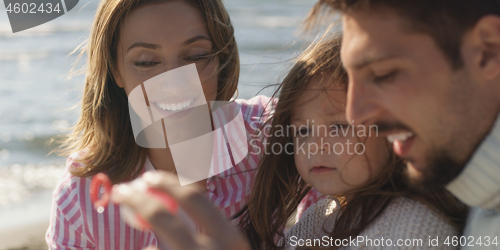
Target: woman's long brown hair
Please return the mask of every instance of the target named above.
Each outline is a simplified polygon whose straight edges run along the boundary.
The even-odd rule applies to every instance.
[[[297,208],[300,202],[310,190],[310,186],[301,179],[294,162],[294,154],[265,154],[262,158],[253,188],[246,207],[236,215],[241,217],[240,226],[246,234],[253,249],[282,249],[283,245],[278,245],[278,241],[283,235],[287,221]],[[423,202],[435,211],[442,215],[461,230],[464,226],[467,208],[446,191],[442,190],[431,193],[422,194],[412,190],[408,185],[405,176],[406,164],[392,152],[388,146],[390,152],[390,158],[387,163],[372,181],[363,187],[350,193],[353,197],[349,203],[345,202],[341,194],[337,198],[342,201],[341,207],[342,211],[339,216],[335,218],[335,225],[331,235],[335,239],[343,239],[358,235],[372,222],[377,218],[395,197],[402,196]],[[313,77],[323,75],[323,85],[327,88],[333,85],[340,86],[345,92],[348,80],[340,60],[341,36],[336,35],[312,46],[302,54],[287,76],[279,87],[275,95],[279,95],[278,103],[274,114],[272,118],[267,146],[269,151],[269,147],[276,144],[289,145],[288,152],[293,152],[292,136],[272,136],[280,129],[289,125],[292,112],[297,106],[302,105],[298,100]]]
[[[58,153],[65,155],[84,150],[85,154],[80,160],[85,167],[74,169],[72,174],[79,177],[89,177],[101,172],[107,173],[113,183],[133,179],[141,173],[147,154],[146,149],[138,146],[135,141],[130,120],[128,106],[128,99],[125,91],[116,84],[113,73],[117,71],[117,53],[120,25],[128,13],[144,5],[165,2],[170,0],[101,0],[93,22],[88,41],[82,47],[80,56],[87,55],[85,86],[82,99],[81,115],[71,134],[64,138]],[[227,11],[220,0],[183,0],[199,9],[205,19],[208,31],[214,47],[213,56],[219,57],[218,81],[217,100],[230,100],[236,92],[240,69],[238,52],[234,35],[234,30]]]

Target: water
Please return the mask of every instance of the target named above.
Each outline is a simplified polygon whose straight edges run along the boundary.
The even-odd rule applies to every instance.
[[[68,55],[87,38],[93,16],[97,7],[98,1],[80,1],[76,8],[62,17],[32,29],[12,35],[4,5],[0,3],[0,230],[17,223],[32,222],[37,218],[48,218],[47,206],[50,206],[50,193],[62,172],[65,159],[53,154],[46,156],[51,150],[47,144],[50,139],[66,131],[77,120],[79,113],[78,109],[68,110],[79,103],[81,93],[83,89],[83,75],[68,77],[77,55]],[[301,38],[294,35],[300,23],[316,0],[226,0],[225,3],[234,24],[242,63],[239,89],[241,98],[250,98],[258,93],[269,95],[273,93],[272,87],[261,91],[267,85],[277,83],[286,72],[286,67],[291,63],[290,58],[296,55],[304,45]],[[33,204],[41,204],[39,210],[33,209]],[[22,214],[31,214],[22,219]],[[75,67],[82,67],[82,62]]]

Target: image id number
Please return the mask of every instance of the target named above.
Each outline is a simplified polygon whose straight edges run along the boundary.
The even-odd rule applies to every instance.
[[[59,3],[58,2],[55,6],[51,3],[39,3],[39,5],[36,4],[38,3],[9,3],[6,9],[7,13],[16,13],[14,14],[22,13],[27,14],[50,13],[54,12],[58,13],[62,11]]]

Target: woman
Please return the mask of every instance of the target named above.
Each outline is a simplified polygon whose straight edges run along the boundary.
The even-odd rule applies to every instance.
[[[142,148],[136,143],[130,117],[128,98],[134,90],[148,80],[171,70],[195,64],[203,94],[204,103],[215,101],[228,101],[235,95],[239,74],[239,58],[232,25],[227,12],[220,0],[102,0],[96,13],[87,45],[83,52],[87,57],[87,70],[80,117],[72,132],[62,145],[62,152],[68,155],[67,167],[54,192],[51,222],[45,238],[50,249],[84,248],[101,249],[139,249],[149,246],[159,246],[155,234],[150,231],[137,230],[128,226],[120,216],[120,206],[111,204],[99,213],[91,206],[89,190],[91,177],[98,173],[106,173],[114,184],[135,179],[146,171],[161,170],[174,173],[176,169],[170,148]],[[256,147],[249,147],[250,153],[239,163],[223,167],[228,170],[207,180],[198,181],[195,185],[203,190],[206,196],[226,217],[230,217],[244,206],[259,158]],[[238,100],[245,123],[246,133],[255,134],[254,128],[260,124],[260,116],[265,120],[272,107],[269,98],[256,97],[250,100]],[[168,103],[169,97],[182,98],[190,94],[175,87],[164,89],[165,99]],[[160,108],[168,108],[161,103]]]

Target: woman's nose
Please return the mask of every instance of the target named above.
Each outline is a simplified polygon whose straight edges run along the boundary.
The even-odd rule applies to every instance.
[[[189,68],[183,68],[187,65],[182,65],[177,62],[172,62],[167,65],[165,69],[166,77],[163,78],[161,82],[161,88],[164,92],[168,92],[174,95],[182,94],[189,90],[190,86],[190,82],[193,77],[195,73],[197,78],[197,73],[196,68],[193,70]]]

